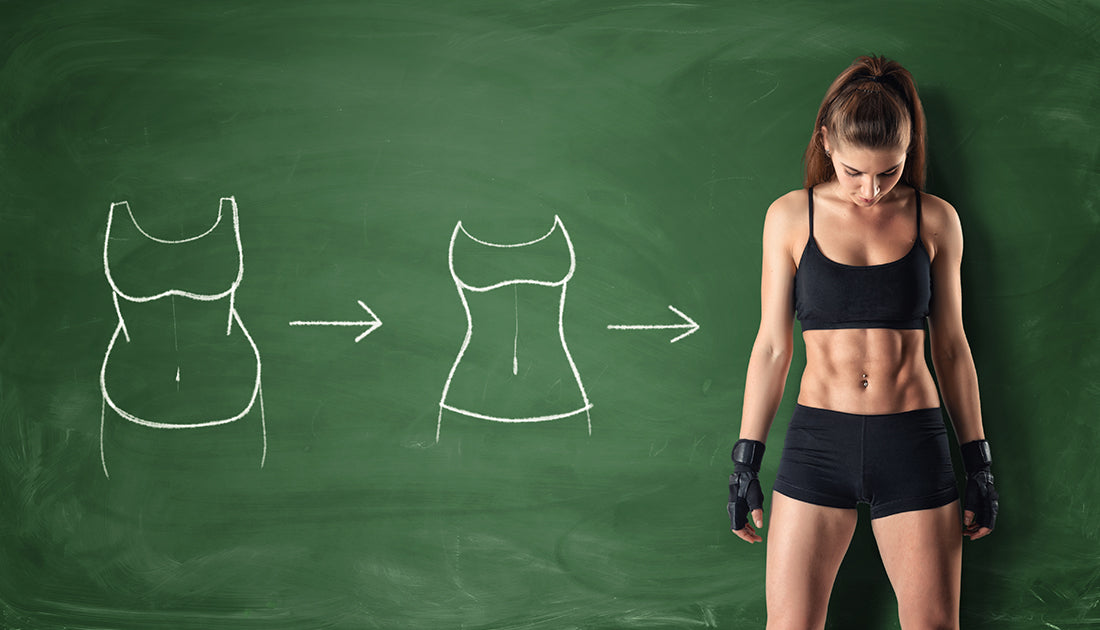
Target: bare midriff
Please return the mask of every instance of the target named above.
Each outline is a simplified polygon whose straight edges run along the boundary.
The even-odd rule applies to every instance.
[[[925,332],[921,329],[838,329],[834,330],[810,330],[803,333],[806,351],[806,365],[802,375],[798,404],[805,406],[863,415],[896,413],[911,410],[938,407],[940,403],[937,390],[925,359],[924,346]]]

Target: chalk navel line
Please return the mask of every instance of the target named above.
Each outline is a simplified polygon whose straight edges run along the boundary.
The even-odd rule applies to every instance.
[[[515,331],[513,343],[513,354],[512,369],[513,375],[518,375],[518,349],[519,327],[518,289],[518,285],[514,285],[514,301],[515,323]]]
[[[262,444],[261,468],[265,465],[267,447],[266,422],[262,392],[262,365],[258,347],[241,320],[235,304],[235,293],[243,277],[244,267],[237,206],[234,196],[220,198],[218,216],[211,227],[197,236],[176,240],[161,239],[151,235],[141,228],[126,201],[112,203],[108,214],[107,227],[104,239],[103,260],[105,275],[112,289],[112,298],[118,318],[118,323],[108,344],[100,372],[100,385],[102,397],[100,432],[100,448],[101,462],[105,476],[110,477],[106,462],[104,438],[106,407],[110,407],[123,418],[136,424],[158,429],[192,429],[221,425],[236,421],[248,414],[258,400],[260,408]],[[176,296],[208,302],[229,298],[226,336],[231,335],[235,323],[250,346],[256,361],[256,374],[249,402],[239,413],[223,418],[197,420],[183,423],[163,423],[139,417],[120,407],[111,397],[106,384],[106,374],[110,356],[121,333],[128,343],[130,339],[119,303],[119,296],[129,302],[144,303]],[[226,204],[230,206],[233,232],[237,253],[237,272],[228,289],[212,293],[198,293],[175,288],[149,295],[132,295],[122,290],[112,274],[109,255],[114,215],[117,208],[125,208],[134,228],[149,240],[166,245],[176,245],[193,242],[210,234],[221,224]],[[179,383],[179,368],[177,367],[176,382]],[[175,309],[173,300],[173,318]]]
[[[496,243],[483,240],[472,235],[466,230],[461,221],[457,222],[451,236],[448,252],[448,266],[457,289],[467,320],[467,329],[462,345],[446,379],[440,401],[436,437],[436,442],[440,441],[443,412],[448,411],[483,420],[508,423],[542,422],[562,419],[585,413],[587,418],[587,430],[591,436],[591,419],[590,410],[593,405],[589,400],[578,370],[570,352],[565,338],[563,321],[568,282],[576,270],[576,255],[572,242],[559,216],[555,216],[552,227],[546,234],[533,240],[519,243]],[[473,338],[474,324],[467,293],[487,293],[511,285],[515,287],[515,313],[516,323],[513,353],[512,375],[518,375],[518,336],[519,330],[518,285],[533,285],[547,287],[560,287],[561,291],[557,311],[557,328],[558,338],[580,395],[582,406],[565,412],[533,416],[513,417],[482,413],[452,405],[447,402],[453,379]],[[454,253],[455,243],[460,234],[471,241],[486,247],[507,249],[528,247],[543,241],[559,231],[567,246],[569,257],[569,269],[560,280],[541,280],[526,278],[515,278],[484,285],[472,285],[463,280],[455,270]]]

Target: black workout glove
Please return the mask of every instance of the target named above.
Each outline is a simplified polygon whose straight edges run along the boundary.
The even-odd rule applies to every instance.
[[[991,454],[988,442],[984,439],[969,442],[960,446],[967,477],[964,505],[964,509],[973,512],[975,516],[968,530],[976,532],[981,526],[993,530],[998,510],[998,494],[994,486],[994,478],[990,471],[991,465]]]
[[[729,488],[730,494],[727,508],[731,521],[731,529],[735,531],[742,529],[747,525],[750,511],[763,508],[763,495],[758,476],[762,461],[765,445],[760,441],[741,439],[735,444],[731,456],[734,463],[734,473],[729,478]]]

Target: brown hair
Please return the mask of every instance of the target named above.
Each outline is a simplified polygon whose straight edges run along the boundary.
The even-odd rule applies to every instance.
[[[919,190],[923,188],[925,177],[926,149],[925,120],[922,106],[911,74],[898,63],[881,56],[860,56],[834,80],[821,103],[810,142],[804,155],[805,173],[804,187],[814,186],[831,180],[835,175],[831,159],[825,153],[821,129],[825,125],[830,135],[830,140],[864,148],[896,148],[903,145],[905,125],[910,129],[906,160],[901,181]]]

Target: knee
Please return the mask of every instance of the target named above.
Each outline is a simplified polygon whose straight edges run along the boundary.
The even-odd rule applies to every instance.
[[[902,630],[959,630],[959,621],[957,615],[953,615],[945,611],[925,610],[918,614],[902,615],[900,620]]]
[[[782,614],[774,614],[769,610],[766,626],[766,630],[814,630],[824,628],[825,622],[824,616],[813,615]]]

